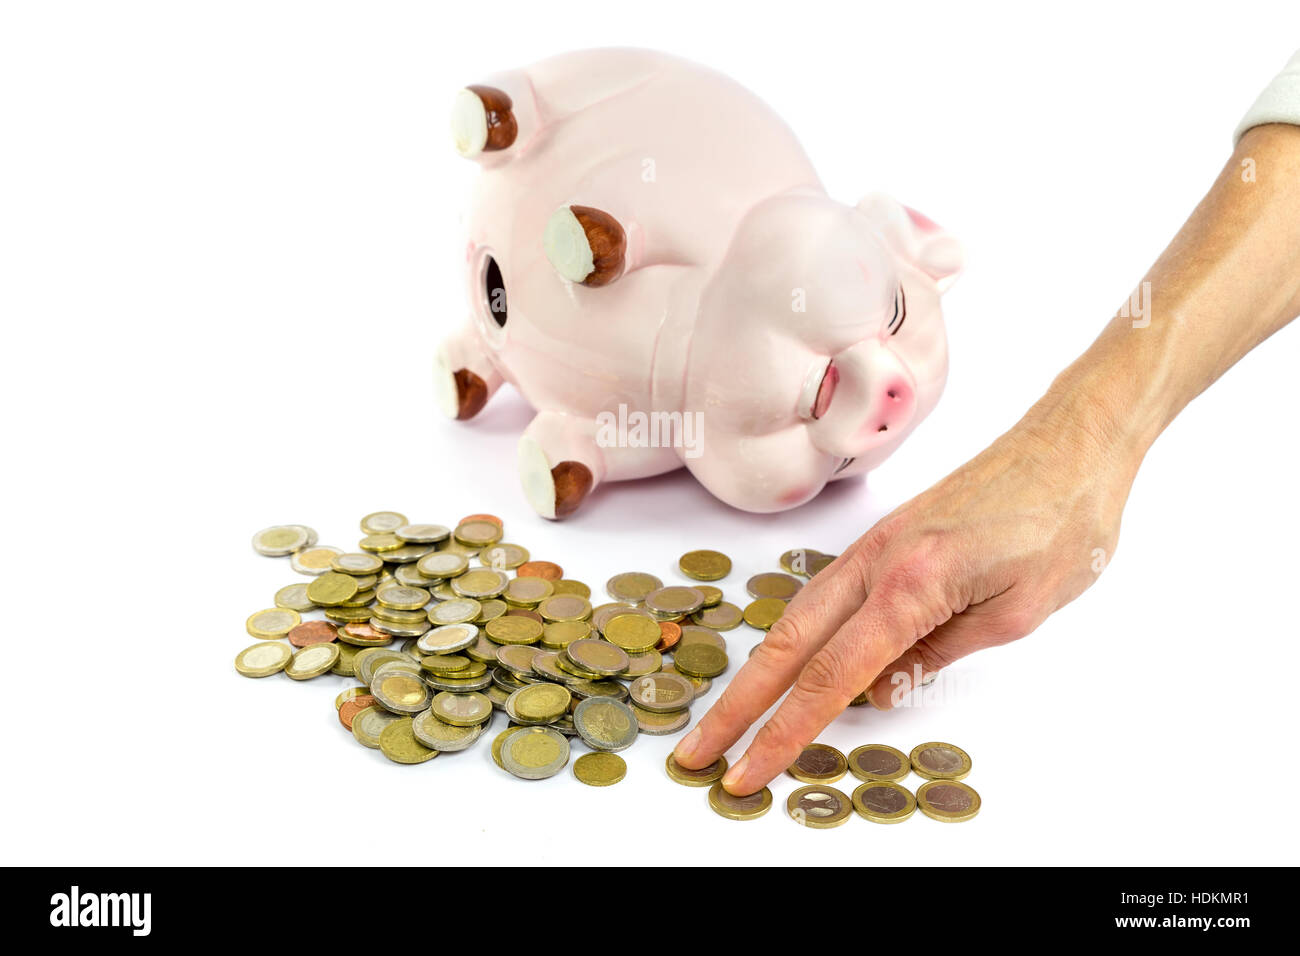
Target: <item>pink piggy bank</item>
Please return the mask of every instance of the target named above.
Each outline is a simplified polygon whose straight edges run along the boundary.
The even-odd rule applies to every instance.
[[[829,198],[792,132],[765,104],[732,80],[697,65],[651,51],[612,49],[565,54],[460,90],[452,111],[455,148],[482,166],[468,222],[465,272],[470,309],[469,321],[440,347],[435,364],[439,404],[451,417],[469,419],[507,381],[538,411],[519,442],[518,463],[526,499],[545,518],[567,517],[600,483],[651,476],[684,466],[716,497],[740,509],[766,513],[804,504],[832,480],[865,473],[888,456],[938,401],[947,375],[947,346],[938,297],[961,267],[960,246],[927,218],[881,196],[846,206]]]

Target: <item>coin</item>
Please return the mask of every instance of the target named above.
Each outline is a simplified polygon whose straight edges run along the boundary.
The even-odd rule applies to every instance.
[[[608,642],[624,650],[628,655],[643,654],[655,648],[660,640],[662,633],[658,623],[638,614],[622,614],[610,618],[606,623],[603,633]]]
[[[508,581],[504,589],[501,593],[501,598],[509,604],[518,607],[533,608],[553,595],[553,586],[550,581],[535,577],[517,577]]]
[[[671,713],[658,713],[649,711],[630,702],[628,703],[637,721],[639,732],[643,734],[656,736],[669,735],[679,732],[687,726],[691,718],[691,713],[689,709]]]
[[[692,615],[692,620],[698,625],[721,631],[734,629],[741,624],[744,619],[742,610],[734,604],[723,601],[712,607],[704,607]]]
[[[376,676],[371,685],[371,692],[380,705],[393,712],[410,715],[425,710],[429,705],[429,691],[426,685],[417,677],[404,673],[391,672]]]
[[[634,604],[644,599],[647,594],[663,586],[663,582],[657,577],[650,574],[638,572],[626,572],[611,577],[606,584],[606,590],[610,597],[616,601],[627,602]]]
[[[406,542],[392,533],[379,533],[377,534],[369,534],[362,538],[358,544],[362,551],[378,553],[383,557],[382,552],[392,551],[402,547]]]
[[[377,707],[377,703],[372,695],[368,693],[359,694],[343,702],[338,709],[338,716],[341,723],[347,730],[352,731],[355,716],[363,710],[372,707]]]
[[[503,527],[503,522],[501,518],[491,514],[472,514],[461,519],[457,524],[460,525],[476,521],[487,521],[495,524],[499,527]]]
[[[562,734],[550,727],[523,727],[503,740],[500,749],[500,762],[504,769],[516,776],[525,779],[541,779],[555,775],[567,765],[570,749],[567,739]]]
[[[424,673],[423,678],[426,684],[435,691],[462,694],[481,692],[491,686],[495,675],[485,670],[479,677],[461,678],[454,675],[436,675],[428,672]]]
[[[709,805],[718,814],[731,820],[750,820],[763,816],[771,807],[773,800],[771,791],[765,787],[755,793],[744,796],[735,796],[726,791],[719,780],[710,789],[708,796]]]
[[[491,754],[494,761],[502,770],[506,769],[501,757],[501,752],[503,744],[509,737],[527,728],[517,727],[512,725],[499,733],[494,739],[491,746]]]
[[[471,662],[469,658],[456,654],[422,656],[420,663],[423,669],[434,674],[452,676],[459,672],[467,670]]]
[[[490,621],[485,624],[483,629],[488,638],[497,644],[511,644],[524,645],[536,643],[542,636],[544,629],[542,623],[527,617],[506,615]]]
[[[936,779],[923,784],[916,792],[916,801],[922,813],[936,820],[944,822],[963,822],[975,818],[981,807],[980,795],[968,785],[951,779]]]
[[[842,778],[848,772],[848,760],[838,749],[818,742],[807,745],[786,771],[795,779],[805,783],[832,783]]]
[[[456,598],[435,605],[429,608],[427,615],[429,621],[436,626],[465,624],[473,621],[481,615],[483,605],[471,598]]]
[[[246,677],[257,678],[269,676],[283,670],[290,660],[293,653],[288,646],[276,641],[259,642],[244,649],[235,657],[235,667],[238,673]]]
[[[530,645],[506,645],[498,648],[497,659],[500,664],[517,673],[530,673],[533,661],[540,652],[537,648]]]
[[[680,625],[674,622],[659,622],[660,638],[656,646],[656,650],[662,653],[670,650],[677,645],[682,636],[682,630]]]
[[[381,606],[372,607],[372,621],[409,626],[424,625],[427,630],[429,623],[426,612],[420,610],[398,610]]]
[[[488,568],[476,568],[468,571],[451,579],[451,588],[458,596],[476,599],[499,597],[511,579],[503,572]]]
[[[458,525],[453,533],[455,540],[468,547],[480,549],[494,544],[501,540],[502,532],[502,526],[494,522],[476,519],[464,522]]]
[[[694,613],[702,608],[705,596],[694,587],[670,585],[650,591],[643,600],[645,607],[663,618],[677,618]]]
[[[723,594],[722,590],[714,586],[700,583],[693,586],[704,596],[704,601],[703,608],[709,608],[717,606],[723,600]]]
[[[267,556],[286,556],[306,546],[309,539],[308,531],[302,526],[287,525],[268,527],[256,533],[252,539],[252,546],[258,553]]]
[[[929,742],[918,745],[910,753],[911,768],[920,776],[928,780],[960,780],[967,776],[972,768],[971,758],[964,750],[951,744],[940,742]]]
[[[416,569],[422,574],[430,578],[443,579],[453,578],[465,572],[468,568],[468,560],[464,555],[447,552],[434,552],[419,559],[416,563]]]
[[[307,596],[307,583],[303,582],[289,585],[279,589],[276,593],[273,602],[277,607],[303,612],[312,610],[316,607]]]
[[[422,588],[427,590],[438,584],[443,579],[427,577],[418,570],[418,564],[408,564],[399,564],[393,571],[393,576],[396,583],[408,587]]]
[[[713,678],[724,672],[729,664],[726,653],[708,643],[679,644],[674,653],[674,664],[677,670],[688,676]]]
[[[316,576],[324,573],[330,569],[333,558],[337,555],[343,553],[340,549],[327,546],[317,546],[304,548],[292,554],[290,561],[291,567],[296,571],[302,574]]]
[[[397,512],[381,511],[366,515],[360,522],[360,529],[367,534],[376,534],[393,532],[408,523],[406,517]]]
[[[341,708],[346,701],[369,695],[369,689],[363,685],[358,685],[353,687],[347,688],[341,692],[336,696],[335,701],[336,711]]]
[[[517,723],[529,725],[550,723],[568,711],[572,698],[570,692],[561,685],[549,683],[529,684],[514,692],[506,703],[506,713]]]
[[[616,754],[607,752],[593,752],[582,755],[574,762],[573,771],[575,777],[581,782],[590,786],[601,787],[613,785],[624,779],[627,768],[626,762]]]
[[[515,544],[500,542],[480,550],[478,560],[483,566],[493,568],[497,570],[515,570],[528,561],[530,555],[527,549]]]
[[[517,574],[521,577],[534,577],[553,582],[563,579],[563,570],[561,566],[553,562],[541,560],[531,560],[523,563],[518,567]]]
[[[723,651],[727,650],[726,640],[716,631],[711,628],[698,625],[680,625],[681,637],[678,643],[678,649],[697,643],[704,643]]]
[[[413,722],[411,718],[401,718],[385,726],[379,736],[379,748],[386,757],[394,762],[402,764],[416,764],[423,763],[438,756],[439,751],[425,746],[413,733]]]
[[[576,697],[583,699],[599,697],[621,700],[627,697],[627,689],[622,683],[612,680],[584,680],[568,683],[567,685],[572,694]]]
[[[481,625],[503,615],[508,611],[509,607],[505,602],[499,599],[487,599],[480,602],[480,612],[473,622]]]
[[[629,684],[629,698],[631,702],[648,711],[659,713],[669,713],[687,710],[695,697],[695,688],[685,677],[675,674],[660,672],[636,678]]]
[[[381,648],[365,648],[357,653],[353,660],[356,678],[367,686],[373,681],[376,669],[385,662],[406,659],[406,655],[394,650]]]
[[[421,588],[416,588],[393,584],[376,589],[376,599],[382,607],[399,610],[415,610],[423,608],[431,599],[429,592]]]
[[[787,798],[787,812],[794,821],[808,828],[827,829],[839,826],[849,819],[853,811],[853,803],[847,795],[835,788],[820,784],[814,784],[796,789]]]
[[[580,581],[561,578],[553,582],[556,595],[572,595],[589,600],[591,596],[591,591],[589,586]]]
[[[721,780],[729,767],[725,757],[720,757],[713,763],[703,768],[693,770],[680,766],[671,752],[666,759],[666,768],[668,776],[677,783],[691,787],[702,787],[711,786]]]
[[[256,638],[267,640],[284,637],[302,622],[298,612],[285,608],[272,608],[256,612],[246,620],[246,632]]]
[[[290,644],[296,647],[305,647],[312,644],[333,642],[337,637],[337,629],[332,625],[323,621],[310,621],[299,624],[286,634]]]
[[[590,620],[593,630],[601,631],[605,623],[614,616],[625,613],[645,613],[632,604],[624,602],[613,602],[594,607]]]
[[[590,636],[592,631],[590,623],[586,621],[563,621],[544,624],[540,643],[542,647],[553,649],[561,649],[576,641]]]
[[[787,601],[794,597],[802,586],[802,582],[788,574],[776,572],[767,572],[754,575],[749,579],[746,586],[749,594],[754,598],[776,598]]]
[[[567,659],[585,671],[601,676],[615,676],[624,671],[629,663],[629,656],[623,649],[610,643],[592,638],[587,638],[568,644],[563,653]]]
[[[362,575],[376,574],[383,569],[383,560],[373,554],[362,552],[350,552],[336,555],[330,565],[335,572],[357,576]]]
[[[743,613],[743,621],[753,628],[768,631],[784,613],[787,606],[787,602],[778,598],[758,598],[747,606]]]
[[[338,629],[337,634],[339,641],[359,647],[384,646],[392,642],[392,636],[374,628],[368,620],[362,621],[348,622]]]
[[[415,638],[421,636],[430,630],[431,625],[426,621],[418,623],[396,623],[372,616],[369,621],[375,629],[396,637]]]
[[[464,648],[464,652],[471,660],[491,665],[497,662],[497,652],[500,646],[482,634],[481,629],[477,629],[478,633],[473,643]]]
[[[479,692],[459,693],[443,691],[433,697],[430,708],[435,716],[446,723],[458,726],[471,726],[482,723],[490,718],[493,710],[490,700]]]
[[[911,792],[894,781],[886,780],[870,780],[858,786],[853,793],[852,798],[853,807],[860,816],[872,822],[886,824],[898,823],[910,818],[917,808],[917,801]]]
[[[699,678],[682,673],[671,663],[666,663],[661,669],[660,673],[675,674],[682,677],[693,685],[695,689],[695,700],[708,693],[711,688],[712,683],[711,679],[705,678]]]
[[[562,594],[549,597],[541,601],[537,606],[537,610],[544,620],[549,622],[586,620],[592,613],[592,607],[589,601],[582,597],[570,594],[566,595]]]
[[[857,747],[851,751],[847,759],[849,771],[857,778],[864,781],[897,781],[906,777],[912,768],[909,757],[895,748],[880,744],[870,744]]]
[[[360,648],[344,643],[339,643],[340,656],[331,669],[331,673],[340,676],[350,677],[355,675],[354,658]]]
[[[331,571],[318,576],[308,584],[307,595],[315,604],[328,607],[342,604],[352,599],[358,592],[357,582],[352,576],[336,571]]]
[[[779,559],[780,566],[788,573],[809,576],[808,567],[812,559],[821,556],[821,552],[813,549],[793,549],[782,554]]]
[[[637,720],[630,707],[624,701],[603,697],[590,697],[581,701],[573,712],[574,723],[580,736],[592,749],[611,752],[624,750],[635,742],[639,729]]]
[[[658,672],[663,665],[663,656],[656,650],[652,649],[644,653],[629,655],[629,665],[618,676],[622,679],[630,680]]]
[[[684,575],[699,581],[712,581],[721,579],[731,572],[732,564],[730,558],[721,552],[709,550],[695,550],[683,554],[679,560],[679,568]]]
[[[329,671],[337,661],[340,653],[338,645],[334,643],[318,643],[303,648],[296,652],[285,667],[285,674],[295,680],[305,680],[319,676]]]
[[[330,620],[342,624],[368,621],[370,617],[370,609],[366,607],[349,607],[339,606],[324,608],[325,617]]]
[[[380,735],[388,725],[404,718],[390,712],[377,705],[372,705],[358,711],[353,715],[351,728],[354,738],[363,745],[371,749],[379,749]]]
[[[837,559],[839,555],[832,555],[822,554],[812,559],[809,563],[807,575],[810,577],[819,573],[827,567]]]
[[[479,737],[488,725],[486,722],[466,727],[449,724],[437,718],[431,710],[425,710],[413,718],[412,731],[416,739],[425,746],[438,751],[453,752],[468,749]]]
[[[478,629],[474,624],[459,623],[436,627],[418,639],[417,648],[426,655],[450,654],[467,648],[477,640],[479,635]]]
[[[395,529],[394,534],[404,542],[416,544],[432,544],[445,540],[451,533],[447,527],[437,524],[405,524]]]

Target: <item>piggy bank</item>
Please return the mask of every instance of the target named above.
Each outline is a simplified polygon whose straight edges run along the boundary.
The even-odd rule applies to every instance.
[[[718,499],[743,510],[769,513],[806,503],[830,481],[863,474],[887,457],[936,404],[947,376],[947,349],[939,298],[961,267],[960,246],[928,218],[880,195],[850,206],[829,199],[801,146],[780,118],[741,85],[709,69],[653,51],[610,49],[569,53],[463,88],[454,99],[451,126],[455,149],[481,167],[469,214],[464,260],[469,320],[437,350],[436,394],[445,413],[459,419],[472,419],[505,381],[515,387],[537,412],[518,443],[518,467],[526,499],[546,519],[568,517],[602,483],[647,477],[685,466]]]

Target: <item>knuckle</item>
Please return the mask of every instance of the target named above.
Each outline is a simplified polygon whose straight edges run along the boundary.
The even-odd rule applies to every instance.
[[[799,678],[798,683],[803,691],[811,695],[818,696],[843,692],[845,669],[837,659],[835,654],[823,651],[812,658],[805,667]]]
[[[802,630],[797,617],[788,612],[774,623],[755,652],[755,657],[768,664],[776,659],[786,657],[796,653],[802,642]]]

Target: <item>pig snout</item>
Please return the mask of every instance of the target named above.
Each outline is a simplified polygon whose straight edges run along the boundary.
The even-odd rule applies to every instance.
[[[897,354],[878,340],[872,339],[841,352],[826,365],[809,409],[810,430],[818,447],[825,452],[845,458],[853,458],[900,436],[913,424],[917,411],[916,388],[910,373]]]

